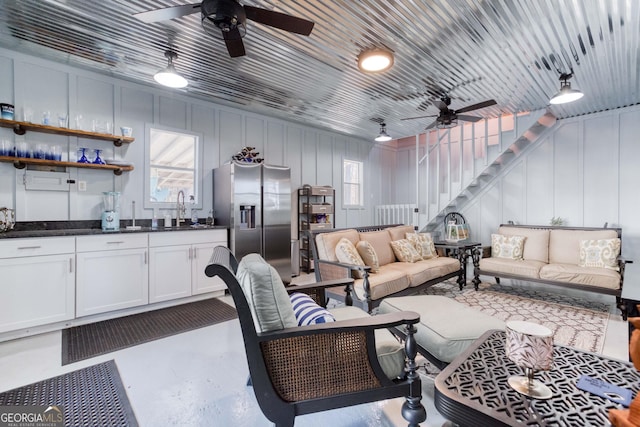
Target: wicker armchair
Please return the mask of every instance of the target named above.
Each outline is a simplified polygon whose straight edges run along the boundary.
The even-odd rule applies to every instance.
[[[267,332],[258,333],[249,303],[236,276],[238,262],[228,248],[216,247],[209,264],[204,271],[208,277],[219,276],[227,285],[235,304],[242,331],[252,386],[263,414],[278,427],[290,427],[294,425],[295,416],[403,396],[406,400],[402,407],[402,414],[411,426],[417,426],[426,419],[426,412],[421,403],[421,381],[416,369],[415,357],[417,352],[414,336],[415,324],[419,322],[419,314],[412,312],[402,312],[371,317],[362,310],[362,318],[305,326],[293,327]],[[405,326],[407,337],[404,347],[406,356],[404,376],[391,380],[384,374],[376,354],[374,332],[379,329]],[[350,279],[286,288],[314,295],[321,302],[324,298],[324,288],[342,285],[350,287]]]

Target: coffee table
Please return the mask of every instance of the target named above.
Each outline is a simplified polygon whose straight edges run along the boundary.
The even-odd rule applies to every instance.
[[[444,417],[462,426],[603,426],[610,425],[608,418],[608,409],[621,408],[618,404],[576,388],[579,377],[584,374],[633,390],[634,397],[640,387],[640,373],[629,363],[563,346],[554,346],[554,368],[550,371],[536,373],[536,377],[551,389],[553,397],[548,400],[531,399],[511,389],[507,382],[509,375],[523,375],[523,370],[506,358],[504,351],[505,331],[494,330],[485,333],[443,370],[435,379],[435,406]]]
[[[472,241],[465,239],[466,240],[452,241],[434,241],[434,246],[443,250],[447,255],[451,254],[452,256],[457,257],[463,270],[463,275],[459,281],[459,288],[461,291],[466,284],[467,276],[466,270],[468,257],[472,256],[474,267],[478,267],[479,260],[479,256],[476,256],[477,248],[481,247],[481,243]]]

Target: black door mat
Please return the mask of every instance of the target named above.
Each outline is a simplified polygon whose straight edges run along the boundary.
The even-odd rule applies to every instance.
[[[66,329],[62,331],[62,365],[68,364],[132,346],[233,319],[237,317],[237,312],[234,308],[216,298],[204,300],[128,316],[108,320]]]
[[[62,406],[64,425],[69,427],[84,426],[137,427],[138,424],[122,383],[115,361],[111,360],[106,362],[91,366],[18,388],[0,393],[0,407],[15,406]]]

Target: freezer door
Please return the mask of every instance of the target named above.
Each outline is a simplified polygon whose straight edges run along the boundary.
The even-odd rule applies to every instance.
[[[286,167],[267,165],[263,165],[263,191],[262,195],[263,201],[262,207],[263,211],[263,256],[268,263],[275,267],[284,282],[289,283],[291,278],[291,196],[290,169]]]
[[[261,168],[259,164],[249,164],[245,165],[234,163],[232,169],[232,175],[233,199],[231,204],[233,211],[234,220],[232,234],[232,251],[238,260],[250,253],[261,253],[262,242],[261,203]]]

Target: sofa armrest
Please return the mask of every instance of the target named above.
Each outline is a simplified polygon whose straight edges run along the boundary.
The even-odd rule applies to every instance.
[[[330,280],[353,277],[353,271],[360,271],[362,274],[364,293],[363,298],[360,298],[354,290],[353,295],[360,301],[364,301],[368,303],[370,299],[370,295],[369,272],[372,267],[349,264],[334,261],[320,260],[316,260],[316,270],[319,274],[319,280]],[[352,305],[353,301],[351,294],[348,294],[345,299],[345,304]]]

